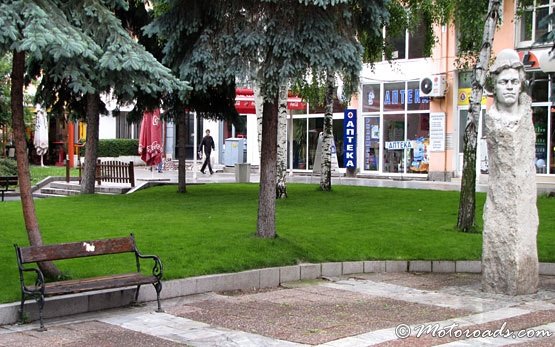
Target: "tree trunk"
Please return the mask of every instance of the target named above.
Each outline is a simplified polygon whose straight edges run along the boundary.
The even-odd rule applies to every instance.
[[[278,97],[277,94],[273,101],[265,100],[263,105],[261,157],[259,199],[258,209],[257,236],[268,238],[274,238],[276,235],[275,221],[276,179],[276,165],[277,153],[276,149],[277,143],[278,107]]]
[[[286,85],[281,85],[279,93],[278,124],[277,129],[277,162],[276,185],[283,184],[283,187],[286,187],[287,152],[287,96],[288,90]],[[280,198],[285,198],[286,194],[281,194]]]
[[[86,132],[87,136],[85,148],[85,161],[83,175],[81,185],[81,193],[86,194],[94,194],[95,190],[96,167],[98,143],[99,141],[99,111],[100,99],[99,95],[95,93],[93,94],[86,94],[86,112],[87,128]]]
[[[261,153],[262,143],[262,117],[264,100],[261,94],[259,86],[257,83],[254,83],[253,88],[255,104],[255,110],[257,118],[257,137],[258,153]]]
[[[323,129],[323,136],[321,156],[321,166],[320,189],[323,191],[331,191],[332,187],[331,180],[331,153],[333,138],[333,98],[335,79],[332,73],[328,72],[325,99],[325,111]]]
[[[476,180],[476,159],[477,137],[477,122],[479,118],[481,110],[481,101],[491,54],[492,46],[498,18],[500,6],[500,0],[490,0],[487,17],[485,22],[481,50],[473,73],[472,84],[472,93],[470,99],[470,110],[465,129],[464,140],[463,175],[461,181],[461,187],[457,226],[459,231],[470,232],[475,230]]]
[[[13,62],[11,78],[11,101],[12,123],[17,161],[17,166],[20,195],[24,221],[30,245],[34,246],[38,246],[43,244],[31,189],[31,180],[27,153],[28,149],[25,134],[24,114],[23,105],[23,97],[25,62],[25,52],[13,51]],[[38,264],[44,275],[50,278],[56,278],[60,277],[61,273],[52,262],[42,262]]]
[[[178,151],[178,193],[186,193],[186,143],[187,137],[186,118],[189,113],[183,114],[180,113],[177,118],[177,127],[178,131],[177,135]],[[193,154],[196,155],[196,153]]]

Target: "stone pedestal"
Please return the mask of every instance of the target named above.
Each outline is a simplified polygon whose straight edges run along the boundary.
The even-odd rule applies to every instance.
[[[486,116],[486,132],[489,161],[489,185],[486,203],[484,210],[483,249],[482,258],[482,285],[484,291],[512,295],[528,294],[537,292],[538,280],[537,235],[538,221],[536,202],[537,192],[534,162],[535,156],[535,138],[529,97],[522,93],[519,102],[518,114],[509,115],[500,113],[493,105]]]

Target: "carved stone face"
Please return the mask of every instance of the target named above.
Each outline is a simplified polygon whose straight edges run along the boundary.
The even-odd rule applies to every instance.
[[[505,107],[509,107],[514,105],[518,100],[520,92],[521,86],[521,82],[518,70],[510,68],[501,71],[497,77],[495,87],[495,93],[497,102]]]

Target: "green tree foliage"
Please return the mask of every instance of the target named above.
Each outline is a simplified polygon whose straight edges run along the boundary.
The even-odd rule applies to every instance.
[[[5,125],[10,123],[9,120],[11,116],[10,107],[10,77],[11,65],[10,60],[12,56],[7,55],[0,57],[0,125]]]
[[[157,35],[166,42],[164,61],[179,73],[181,78],[191,81],[196,90],[205,90],[210,86],[224,85],[238,76],[254,76],[264,97],[261,160],[261,172],[257,232],[258,236],[271,237],[276,236],[275,227],[276,140],[278,95],[280,85],[289,81],[332,71],[336,71],[345,77],[347,91],[358,88],[358,75],[362,65],[363,48],[357,36],[357,30],[363,22],[368,32],[379,33],[388,14],[383,1],[270,0],[266,1],[238,0],[203,1],[191,0],[187,1],[157,1],[160,16],[147,29],[148,33]]]

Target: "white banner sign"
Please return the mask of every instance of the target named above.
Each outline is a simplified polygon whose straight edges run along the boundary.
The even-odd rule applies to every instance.
[[[445,113],[431,113],[430,116],[430,151],[445,151]]]

